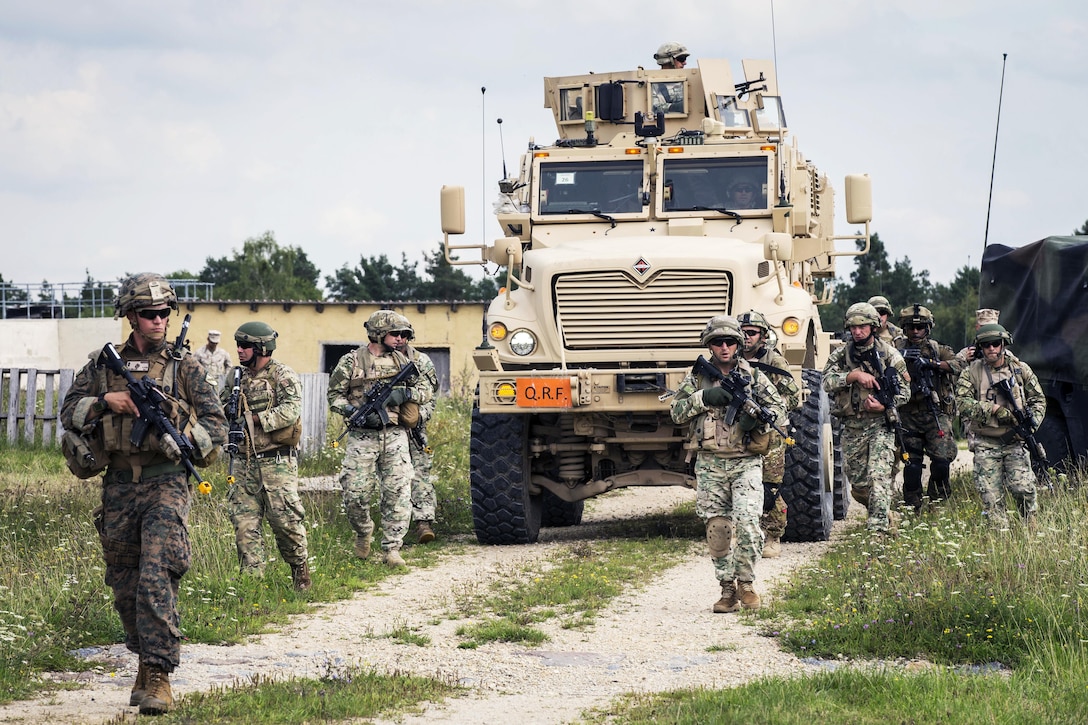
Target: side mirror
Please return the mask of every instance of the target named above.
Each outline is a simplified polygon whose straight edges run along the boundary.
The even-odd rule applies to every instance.
[[[851,174],[846,177],[845,182],[846,216],[849,224],[869,223],[872,218],[872,203],[871,180],[867,174]]]
[[[445,186],[441,187],[441,223],[443,233],[455,235],[465,234],[465,213],[464,188],[460,186]]]

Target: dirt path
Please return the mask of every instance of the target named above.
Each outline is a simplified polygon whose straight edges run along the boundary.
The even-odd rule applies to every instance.
[[[738,615],[713,615],[709,608],[719,594],[706,554],[694,554],[641,588],[624,593],[588,630],[563,630],[555,621],[541,626],[552,639],[538,648],[501,643],[460,650],[453,632],[461,622],[449,619],[459,590],[485,587],[529,561],[550,556],[570,538],[593,538],[593,523],[668,509],[694,493],[674,487],[625,490],[588,503],[582,527],[544,531],[540,545],[484,548],[467,542],[462,552],[443,558],[435,568],[413,569],[347,601],[315,607],[311,614],[297,617],[281,631],[238,646],[186,645],[182,664],[172,679],[176,696],[256,676],[320,676],[333,667],[353,663],[456,680],[469,688],[469,694],[395,720],[400,723],[566,723],[590,707],[602,705],[619,693],[697,686],[722,687],[770,674],[799,673],[814,667],[778,650],[774,640],[761,636]],[[136,669],[135,657],[120,645],[87,654],[101,666],[89,673],[57,673],[56,678],[82,681],[84,688],[0,708],[0,722],[99,723],[123,713],[136,713],[126,704]],[[765,599],[795,569],[824,551],[828,543],[784,544],[782,558],[763,561],[758,570],[757,589]],[[405,626],[431,639],[425,647],[401,644],[384,635]],[[860,506],[853,506],[851,516],[861,516]]]

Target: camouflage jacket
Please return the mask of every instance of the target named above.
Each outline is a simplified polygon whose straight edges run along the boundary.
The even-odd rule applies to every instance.
[[[214,387],[207,382],[205,368],[190,354],[184,353],[178,361],[172,357],[173,344],[166,342],[145,354],[140,353],[131,336],[117,350],[127,367],[137,379],[149,374],[169,395],[176,386],[176,394],[167,396],[171,403],[165,411],[173,424],[193,442],[197,453],[196,465],[207,465],[215,460],[217,450],[226,440],[227,428],[224,414]],[[169,463],[169,459],[161,450],[160,437],[156,431],[150,431],[137,451],[127,439],[136,416],[113,413],[98,403],[98,397],[107,392],[127,390],[124,378],[115,374],[99,362],[101,355],[97,349],[89,355],[90,361],[78,372],[61,405],[61,423],[68,430],[98,437],[109,455],[110,467],[134,471],[151,466]]]
[[[420,372],[421,379],[430,389],[430,400],[420,405],[420,419],[424,426],[432,416],[436,407],[436,398],[439,386],[436,368],[428,355],[409,345],[406,352],[409,359],[415,362]]]
[[[400,352],[391,351],[378,356],[369,353],[367,346],[363,346],[342,356],[330,375],[327,399],[330,409],[346,417],[350,415],[351,408],[360,406],[363,397],[373,386],[391,378],[408,362],[408,358]],[[422,406],[433,401],[434,389],[425,379],[425,375],[418,375],[409,381],[406,387],[413,401]],[[400,419],[395,410],[390,409],[389,413],[392,423]]]
[[[956,402],[959,414],[971,432],[988,437],[999,437],[1007,435],[1013,427],[1007,422],[999,422],[993,409],[994,403],[1010,412],[1014,407],[1005,397],[992,389],[993,383],[1005,379],[1012,379],[1013,391],[1017,406],[1031,414],[1036,427],[1041,423],[1046,411],[1046,400],[1037,376],[1027,364],[1006,355],[1006,359],[1002,365],[996,368],[989,367],[985,360],[977,359],[961,372],[956,384]]]
[[[250,368],[242,365],[240,413],[245,413],[247,438],[254,452],[262,452],[276,448],[281,444],[272,440],[271,434],[296,425],[300,421],[302,409],[302,386],[298,374],[288,366],[272,358],[264,368],[255,372]],[[219,394],[222,402],[226,403],[232,391],[226,386]]]
[[[847,381],[848,374],[857,369],[861,369],[878,377],[877,372],[857,359],[856,346],[852,341],[835,349],[829,357],[823,371],[823,388],[829,394],[832,414],[845,418],[867,419],[885,416],[883,411],[872,412],[862,409],[862,403],[872,393],[855,381]],[[910,381],[903,358],[895,348],[878,338],[875,342],[878,357],[884,365],[890,365],[895,369],[900,389],[894,400],[895,407],[903,405],[909,401],[911,396]]]
[[[785,375],[759,368],[765,374],[777,390],[785,405],[787,412],[795,410],[801,406],[801,392],[792,373]],[[791,370],[788,361],[776,350],[768,345],[763,348],[760,355],[747,362],[757,362],[786,371]]]

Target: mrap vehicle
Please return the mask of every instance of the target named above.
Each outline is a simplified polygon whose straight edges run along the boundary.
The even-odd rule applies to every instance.
[[[545,107],[552,109],[560,138],[547,147],[530,142],[516,175],[500,180],[495,212],[503,237],[490,244],[455,244],[450,235],[464,234],[464,187],[444,186],[440,195],[446,259],[455,264],[493,263],[506,268],[506,284],[485,312],[483,343],[473,352],[480,379],[471,426],[470,475],[473,517],[478,541],[497,544],[536,542],[541,527],[579,524],[585,499],[626,486],[669,485],[695,487],[694,458],[685,427],[672,423],[668,400],[701,353],[700,334],[710,317],[755,310],[765,315],[802,390],[805,404],[790,417],[796,443],[788,448],[782,494],[789,509],[785,541],[827,540],[834,517],[844,517],[848,500],[820,373],[833,343],[817,315],[817,280],[834,278],[835,257],[868,252],[872,194],[868,175],[849,175],[845,180],[847,222],[865,225],[863,234],[834,235],[834,189],[791,140],[772,62],[746,59],[738,77],[727,60],[699,60],[696,67],[597,73],[544,79]],[[836,251],[835,240],[857,240],[845,251]]]

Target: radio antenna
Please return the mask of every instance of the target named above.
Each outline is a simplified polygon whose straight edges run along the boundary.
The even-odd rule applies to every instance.
[[[996,164],[996,160],[1001,111],[1003,96],[1003,90],[1007,53],[1003,53],[1001,80],[999,94],[999,98],[993,155],[990,184],[985,227],[984,236],[984,254],[988,244],[988,235]]]
[[[482,164],[481,187],[481,240],[486,233],[486,181],[487,177],[486,164],[486,87],[481,87],[481,158]]]
[[[500,146],[500,151],[502,156],[503,176],[504,180],[508,178],[502,130],[503,119],[498,117],[497,122],[499,130]]]

